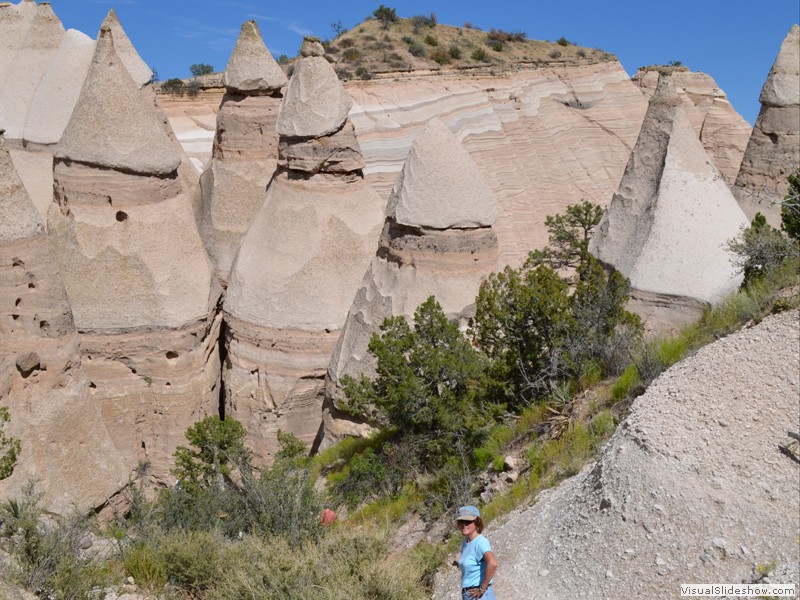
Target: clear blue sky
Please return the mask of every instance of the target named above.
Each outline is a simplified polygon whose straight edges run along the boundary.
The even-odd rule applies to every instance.
[[[692,69],[710,74],[729,97],[736,110],[752,124],[759,111],[758,95],[781,43],[792,24],[800,20],[799,0],[669,0],[660,3],[646,0],[465,0],[445,2],[441,0],[396,2],[384,1],[402,17],[434,12],[441,23],[461,26],[465,21],[483,29],[523,30],[531,39],[554,40],[562,36],[580,45],[601,48],[616,55],[631,76],[639,66],[678,60]],[[348,29],[372,13],[382,1],[344,0],[309,0],[281,2],[257,0],[52,0],[53,8],[66,27],[78,29],[94,37],[107,10],[114,6],[126,31],[144,60],[156,68],[161,79],[189,77],[189,66],[194,63],[209,63],[217,70],[224,69],[243,21],[256,18],[268,47],[276,55],[296,55],[304,35],[332,38],[331,22],[340,21]]]

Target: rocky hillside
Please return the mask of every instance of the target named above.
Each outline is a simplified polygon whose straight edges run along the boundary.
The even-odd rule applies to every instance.
[[[800,387],[798,342],[800,313],[793,311],[777,315],[708,346],[664,373],[635,401],[629,415],[606,446],[599,460],[555,489],[542,493],[534,506],[509,515],[502,524],[492,525],[487,532],[501,564],[496,579],[497,596],[511,600],[570,598],[614,599],[679,597],[679,582],[752,582],[767,565],[778,566],[785,575],[784,583],[800,581],[797,558],[800,517],[798,510],[799,464],[778,450],[790,441],[786,432],[800,430]],[[439,600],[454,598],[458,583],[454,569],[443,574],[434,597]]]

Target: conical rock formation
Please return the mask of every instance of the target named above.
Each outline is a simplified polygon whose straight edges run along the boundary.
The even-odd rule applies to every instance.
[[[183,441],[183,430],[206,413],[217,413],[219,361],[216,343],[220,318],[213,316],[219,293],[195,220],[195,190],[188,187],[175,142],[151,99],[142,94],[115,52],[111,28],[102,27],[93,62],[76,109],[54,156],[54,201],[48,213],[48,228],[54,244],[81,339],[85,368],[93,386],[93,398],[99,406],[116,446],[130,466],[149,460],[153,476],[166,482],[175,447]]]
[[[788,188],[788,177],[800,163],[800,27],[795,23],[785,38],[760,95],[761,109],[750,137],[734,188],[734,194],[750,221],[758,211],[764,214],[770,224],[779,228],[781,219],[779,202],[783,200]]]
[[[48,3],[38,5],[23,43],[15,54],[0,91],[0,128],[5,128],[7,139],[22,139],[26,122],[28,110],[34,96],[36,88],[58,50],[65,32],[63,26]]]
[[[21,441],[21,451],[12,475],[0,483],[0,498],[16,497],[29,481],[35,481],[50,510],[63,514],[77,507],[87,510],[98,508],[126,484],[129,471],[114,448],[96,405],[89,400],[89,383],[81,367],[79,343],[65,289],[40,219],[15,170],[0,133],[0,404],[8,407],[11,418],[5,432]]]
[[[24,0],[17,5],[10,3],[0,3],[0,89],[2,89],[6,76],[12,64],[16,53],[23,45],[33,17],[36,11],[36,3],[29,0]]]
[[[283,165],[270,183],[263,205],[244,237],[232,273],[225,303],[227,358],[223,372],[226,394],[226,412],[243,422],[248,430],[248,439],[259,459],[269,461],[276,448],[276,430],[290,431],[310,445],[320,426],[325,370],[354,295],[374,253],[384,216],[381,201],[357,169],[342,174],[336,167],[329,172],[322,165],[313,172],[293,168],[293,163],[282,157]],[[297,93],[298,85],[317,89],[320,97],[341,99],[347,96],[331,67],[323,58],[311,57],[299,60],[278,118],[281,145],[295,141],[281,131],[280,123],[289,115],[298,122],[317,119],[315,114],[308,118],[305,112],[328,105],[307,104],[307,98]],[[325,120],[329,125],[337,120],[339,126],[307,128],[324,141],[329,134],[350,126],[345,116]]]
[[[652,98],[638,139],[617,192],[614,196],[590,245],[590,251],[602,262],[613,267],[631,280],[634,302],[632,307],[646,319],[655,315],[662,305],[675,305],[677,315],[687,311],[693,316],[706,303],[715,303],[739,285],[742,276],[736,273],[725,245],[748,221],[702,147],[685,114],[668,75],[661,75],[656,93]]]
[[[473,160],[443,123],[434,117],[417,136],[389,201],[387,216],[377,251],[356,295],[328,367],[324,413],[324,433],[321,446],[326,446],[345,434],[361,434],[367,427],[341,415],[334,404],[341,395],[341,378],[345,375],[356,377],[374,374],[374,358],[367,352],[370,338],[386,317],[403,316],[410,320],[418,306],[433,294],[450,319],[464,321],[473,315],[475,298],[481,283],[490,273],[498,269],[498,247],[493,225],[496,219],[496,201],[493,193],[478,171]]]
[[[275,130],[281,99],[280,88],[286,84],[285,75],[264,44],[255,20],[243,23],[240,35],[223,77],[227,88],[219,109],[212,159],[201,177],[202,201],[202,232],[204,241],[215,266],[217,278],[223,285],[227,285],[233,261],[242,239],[264,199],[267,185],[275,170],[278,156],[278,135]]]
[[[125,32],[113,7],[107,15],[100,27],[108,27],[111,31],[114,40],[114,44],[117,55],[136,84],[140,88],[151,81],[153,74],[151,70],[141,58]]]

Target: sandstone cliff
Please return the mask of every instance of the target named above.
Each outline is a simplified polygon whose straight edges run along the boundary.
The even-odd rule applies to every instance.
[[[143,95],[115,51],[111,27],[102,26],[89,74],[74,112],[54,155],[55,194],[47,216],[49,228],[81,340],[85,369],[91,381],[92,395],[116,446],[131,470],[141,461],[149,462],[153,476],[165,483],[175,447],[183,441],[183,431],[206,412],[212,414],[218,411],[219,359],[217,349],[219,318],[214,312],[219,292],[213,281],[213,272],[195,223],[195,189],[182,175],[181,156],[151,101]]]
[[[761,109],[748,144],[734,188],[734,192],[748,219],[752,220],[756,212],[764,214],[770,224],[779,228],[781,219],[779,202],[784,199],[788,186],[788,176],[800,163],[800,26],[794,25],[785,38],[760,95]]]

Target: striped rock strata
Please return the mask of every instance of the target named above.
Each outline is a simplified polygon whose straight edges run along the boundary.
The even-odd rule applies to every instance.
[[[35,481],[50,511],[65,514],[73,509],[90,510],[103,506],[109,498],[126,484],[129,471],[114,447],[96,405],[89,400],[89,383],[81,366],[79,342],[66,292],[40,218],[14,169],[0,133],[0,405],[7,406],[12,417],[4,431],[20,440],[21,450],[12,476],[0,482],[0,498],[16,497],[29,481]]]
[[[150,99],[143,95],[116,53],[110,26],[102,27],[95,54],[79,101],[54,155],[54,200],[48,212],[48,226],[75,318],[93,396],[116,447],[132,470],[141,460],[149,463],[154,479],[168,482],[174,448],[183,441],[184,429],[204,415],[218,412],[219,360],[217,346],[220,318],[213,316],[219,293],[195,220],[196,189],[188,182],[177,145]]]
[[[761,109],[750,137],[733,192],[748,217],[751,221],[757,211],[763,213],[770,224],[779,228],[781,219],[779,203],[787,193],[789,175],[800,163],[800,27],[795,24],[784,39],[777,57],[760,94]]]
[[[242,422],[248,430],[248,439],[259,461],[269,461],[277,448],[276,432],[279,428],[293,433],[310,445],[320,426],[325,371],[355,293],[373,255],[384,218],[382,202],[360,173],[363,166],[347,115],[347,96],[331,67],[322,56],[310,56],[299,60],[281,106],[277,127],[280,138],[280,166],[267,191],[265,201],[244,238],[234,267],[224,306],[227,352],[223,371],[226,412]]]
[[[202,231],[204,242],[214,263],[218,280],[226,287],[234,258],[244,235],[264,199],[267,185],[276,168],[278,155],[277,116],[282,96],[280,90],[287,82],[284,74],[266,47],[255,21],[248,21],[242,25],[241,32],[224,74],[226,93],[219,108],[212,160],[199,180],[203,196]]]
[[[717,302],[740,284],[741,278],[731,262],[731,255],[725,248],[726,241],[735,236],[747,221],[728,188],[706,154],[685,113],[669,75],[661,74],[656,92],[652,97],[637,141],[620,184],[590,244],[590,251],[603,263],[614,268],[630,279],[633,290],[631,307],[652,327],[659,328],[662,317],[670,324],[697,317],[705,304]]]
[[[337,410],[335,404],[341,393],[341,379],[345,375],[356,377],[374,375],[374,358],[367,352],[370,338],[386,317],[403,316],[411,320],[417,307],[433,294],[450,320],[464,321],[474,314],[474,302],[481,282],[498,267],[497,238],[493,229],[496,218],[496,203],[493,193],[466,151],[439,119],[433,119],[417,136],[390,199],[383,231],[377,251],[356,295],[328,367],[321,447],[325,447],[343,435],[363,434],[367,427],[346,417]]]
[[[679,98],[692,126],[712,161],[726,181],[731,186],[736,179],[752,128],[743,117],[736,112],[725,94],[710,75],[704,73],[675,68],[672,74],[673,83]],[[632,79],[637,84],[648,99],[652,96],[657,87],[658,77],[658,69],[648,69],[639,71]]]

